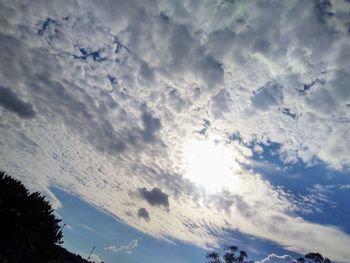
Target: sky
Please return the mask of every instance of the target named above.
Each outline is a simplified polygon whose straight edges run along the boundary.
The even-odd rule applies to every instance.
[[[350,194],[350,3],[346,0],[255,0],[181,0],[175,1],[157,0],[60,0],[0,0],[0,168],[20,180],[32,191],[39,191],[45,194],[64,224],[64,246],[86,258],[94,245],[93,260],[109,262],[204,262],[207,251],[234,244],[247,251],[251,259],[264,263],[288,262],[309,251],[319,252],[336,262],[350,262],[350,209],[348,205]]]

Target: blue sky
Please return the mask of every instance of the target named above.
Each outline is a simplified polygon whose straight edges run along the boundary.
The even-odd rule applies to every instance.
[[[350,139],[350,71],[350,2],[345,0],[283,1],[268,0],[256,1],[118,0],[0,1],[0,168],[23,182],[30,190],[44,193],[67,225],[64,229],[64,243],[67,248],[87,256],[92,246],[96,246],[95,254],[107,262],[114,262],[116,257],[128,262],[163,262],[166,257],[167,262],[203,262],[206,251],[233,243],[248,251],[252,259],[265,263],[288,262],[299,255],[311,251],[318,251],[337,262],[350,262],[350,212],[347,204],[350,196]]]
[[[206,253],[206,251],[197,247],[177,242],[165,242],[161,240],[153,238],[122,223],[111,216],[100,211],[77,198],[57,189],[53,189],[54,194],[63,202],[63,207],[57,211],[64,220],[61,222],[69,225],[64,228],[64,246],[70,250],[82,254],[89,254],[93,246],[97,246],[93,253],[106,262],[144,262],[145,257],[151,262],[202,262]],[[138,244],[133,248],[121,248],[129,244],[136,239]],[[108,248],[115,245],[121,251],[114,251]]]

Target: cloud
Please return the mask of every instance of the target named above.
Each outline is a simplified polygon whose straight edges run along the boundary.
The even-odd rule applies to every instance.
[[[1,1],[0,38],[0,52],[1,105],[5,110],[1,117],[0,150],[2,168],[21,179],[32,188],[43,191],[51,186],[59,187],[116,216],[132,227],[161,239],[171,238],[204,247],[218,245],[228,226],[243,233],[270,240],[298,252],[317,250],[336,260],[345,262],[349,257],[350,237],[338,226],[316,224],[298,217],[303,202],[286,190],[274,186],[261,175],[246,171],[241,164],[249,164],[254,144],[266,147],[272,142],[281,146],[275,155],[288,165],[298,162],[305,165],[323,163],[331,169],[345,170],[350,164],[350,149],[348,137],[350,95],[348,90],[350,61],[348,34],[350,4],[344,0],[330,1],[331,5],[321,5],[314,1],[239,1],[219,4],[215,1],[155,1],[151,2],[118,0],[86,1],[75,0],[56,3]],[[186,178],[185,146],[194,140],[211,140],[232,152],[237,169],[228,190],[209,194]],[[152,215],[152,221],[140,220],[139,215],[127,216],[126,210],[137,212],[147,201],[147,213]],[[317,203],[326,194],[316,190],[307,197],[309,203]],[[231,134],[240,134],[240,141],[228,140]],[[141,197],[130,200],[130,193],[136,190]],[[200,136],[197,131],[203,130],[203,119],[208,123]],[[22,117],[14,119],[11,111]],[[261,152],[261,148],[255,147],[255,152]]]
[[[95,232],[95,230],[90,227],[89,226],[84,224],[80,224],[81,226],[88,230],[92,232]]]
[[[11,89],[0,86],[0,105],[1,105],[6,109],[17,114],[20,117],[25,119],[29,119],[35,117],[36,114],[32,105],[32,104],[22,101],[15,92],[14,93]]]
[[[155,138],[155,134],[161,127],[161,123],[159,119],[157,118],[155,118],[150,114],[146,112],[145,111],[142,115],[142,120],[144,128],[141,133],[143,138],[145,142],[154,142]]]
[[[339,188],[343,190],[347,190],[350,189],[350,185],[348,184],[344,184],[346,185],[340,185],[340,187]]]
[[[279,85],[275,83],[267,83],[264,87],[260,88],[257,92],[253,92],[254,95],[252,96],[251,100],[254,107],[255,108],[263,111],[268,110],[269,107],[276,105],[280,105],[283,99],[283,94]]]
[[[106,250],[109,250],[115,253],[120,252],[124,252],[128,254],[132,254],[132,253],[137,246],[138,246],[139,242],[136,238],[135,240],[133,240],[127,244],[119,247],[114,245],[107,247],[103,248]]]
[[[90,256],[89,260],[94,261],[92,262],[100,263],[104,262],[98,255],[93,253],[90,255],[86,253],[82,252],[78,254],[80,255],[84,258],[88,258]]]
[[[150,217],[148,212],[146,208],[140,208],[138,211],[137,215],[142,218],[143,218],[147,221],[150,221]]]
[[[43,189],[42,192],[44,192],[45,196],[45,197],[50,203],[52,208],[54,209],[58,209],[63,207],[62,203],[61,202],[50,190],[46,188],[47,189]]]
[[[264,263],[288,263],[295,262],[295,259],[288,255],[279,256],[273,253],[266,258],[261,261],[257,262]]]
[[[333,208],[337,206],[336,202],[332,200],[333,195],[335,189],[341,189],[341,186],[333,185],[325,185],[315,184],[311,187],[306,188],[308,194],[302,195],[300,194],[296,197],[294,199],[295,204],[297,204],[298,210],[303,213],[322,213],[326,212],[328,207],[332,207]]]
[[[165,193],[160,189],[156,187],[155,186],[152,190],[148,190],[145,188],[139,188],[139,193],[143,199],[145,199],[150,205],[155,206],[163,206],[167,208],[169,208],[169,204],[168,195]]]

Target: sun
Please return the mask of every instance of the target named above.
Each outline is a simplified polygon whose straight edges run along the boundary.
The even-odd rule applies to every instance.
[[[184,156],[185,170],[184,177],[196,184],[205,188],[206,190],[215,192],[224,189],[232,189],[235,185],[235,172],[237,172],[238,165],[235,160],[234,153],[227,145],[214,140],[209,140],[205,139],[203,140],[193,140],[184,146]]]

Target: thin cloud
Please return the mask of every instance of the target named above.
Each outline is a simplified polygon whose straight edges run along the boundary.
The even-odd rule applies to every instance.
[[[124,252],[128,254],[132,254],[132,253],[136,248],[139,244],[139,241],[136,239],[131,241],[125,245],[119,247],[115,245],[114,245],[107,247],[103,248],[106,250],[112,251],[114,253],[120,252]]]

